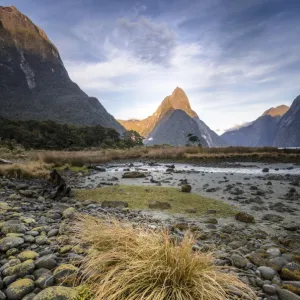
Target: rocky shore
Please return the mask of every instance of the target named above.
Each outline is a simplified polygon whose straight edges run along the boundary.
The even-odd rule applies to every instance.
[[[224,267],[224,271],[237,273],[242,281],[248,284],[256,291],[258,299],[279,300],[300,300],[300,223],[298,211],[294,211],[294,220],[287,219],[276,213],[265,212],[266,220],[262,218],[252,210],[255,221],[245,218],[229,218],[225,220],[216,218],[213,212],[208,212],[207,216],[200,218],[190,216],[167,216],[151,211],[133,211],[124,207],[113,208],[108,205],[104,206],[91,200],[83,201],[76,200],[73,194],[58,201],[43,196],[46,184],[42,181],[23,181],[0,178],[0,226],[1,230],[0,249],[0,299],[16,300],[71,299],[80,293],[80,289],[74,286],[70,278],[80,275],[80,261],[84,255],[84,249],[77,245],[73,244],[68,228],[71,223],[75,213],[89,214],[101,218],[116,218],[122,221],[128,221],[137,226],[145,226],[152,229],[167,228],[171,234],[180,239],[186,230],[192,230],[197,238],[194,246],[195,250],[211,251],[215,253],[215,264]],[[77,174],[65,179],[74,186],[81,185],[86,178]],[[248,191],[257,192],[260,188],[255,189],[247,186]],[[269,181],[263,180],[264,187]],[[294,194],[298,192],[296,186]],[[173,176],[174,183],[177,178]],[[230,190],[236,190],[235,186]]]

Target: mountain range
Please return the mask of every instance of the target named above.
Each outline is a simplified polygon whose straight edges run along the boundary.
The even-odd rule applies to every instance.
[[[0,6],[0,116],[10,119],[27,120],[31,119],[38,120],[50,120],[62,123],[66,123],[80,125],[101,125],[104,127],[113,128],[122,134],[125,130],[105,109],[98,100],[85,94],[75,83],[71,81],[62,61],[58,50],[48,38],[44,31],[37,26],[26,16],[20,13],[15,6],[6,7]]]
[[[236,146],[262,147],[264,146],[287,147],[300,147],[300,95],[293,102],[292,106],[290,108],[284,104],[277,107],[273,107],[264,112],[260,117],[253,121],[245,124],[243,126],[228,130],[221,136],[229,145]]]
[[[181,88],[177,87],[170,96],[167,96],[162,102],[154,114],[142,120],[117,120],[128,130],[134,130],[141,134],[145,139],[144,143],[147,145],[164,144],[168,144],[178,146],[187,145],[187,135],[191,133],[199,138],[202,145],[210,147],[218,147],[225,146],[226,142],[224,141],[201,120],[195,111],[192,110],[188,97]]]
[[[46,33],[13,6],[8,7],[0,6],[0,116],[12,120],[50,120],[60,123],[80,125],[100,125],[107,128],[112,128],[122,134],[127,130],[135,130],[144,137],[146,145],[169,144],[179,146],[188,143],[187,135],[192,134],[198,137],[202,145],[207,147],[238,146],[251,146],[300,147],[300,95],[296,98],[290,108],[284,105],[269,109],[256,120],[231,129],[219,136],[206,125],[192,109],[188,97],[182,89],[177,87],[172,94],[164,99],[154,114],[142,120],[117,120],[107,112],[97,98],[90,97],[80,89],[78,85],[71,80],[65,68],[57,48],[48,38]]]

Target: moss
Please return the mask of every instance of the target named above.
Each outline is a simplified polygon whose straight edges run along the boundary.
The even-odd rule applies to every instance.
[[[39,257],[39,254],[34,251],[27,250],[22,252],[17,256],[21,261],[32,260],[33,260]]]
[[[11,276],[17,274],[25,276],[26,275],[34,270],[35,266],[33,260],[27,260],[22,263],[8,268],[3,271],[3,275],[6,276]]]
[[[4,202],[0,202],[0,210],[4,210],[5,211],[10,209],[11,208],[8,204]]]
[[[284,289],[286,289],[298,295],[300,295],[300,287],[295,286],[291,284],[283,284],[282,287]]]
[[[78,272],[78,268],[70,264],[62,264],[54,270],[53,275],[54,276],[57,283],[67,285],[73,285],[76,279],[77,274]]]
[[[73,251],[77,254],[84,254],[85,252],[85,250],[79,245],[77,245],[73,247]]]
[[[163,187],[154,187],[132,186],[120,185],[120,186],[97,188],[99,189],[88,189],[76,190],[75,197],[80,200],[91,200],[101,203],[104,201],[126,201],[131,209],[148,209],[149,202],[155,200],[163,202],[167,202],[171,204],[171,209],[167,211],[174,213],[184,213],[188,207],[194,207],[197,211],[192,215],[201,215],[206,214],[207,210],[212,209],[217,211],[216,216],[219,217],[233,216],[236,212],[235,208],[223,202],[203,197],[199,195],[191,193],[182,193],[175,188]]]
[[[72,250],[72,246],[70,245],[66,245],[62,247],[61,247],[59,251],[61,253],[59,254],[64,254],[70,252]]]
[[[51,287],[47,288],[38,294],[34,299],[37,300],[55,300],[60,299],[69,300],[73,300],[77,299],[78,293],[75,289],[61,286],[54,286],[56,287]]]
[[[94,293],[90,290],[89,286],[85,284],[86,285],[82,285],[76,288],[77,292],[78,292],[78,296],[77,296],[76,300],[90,300],[94,299]]]
[[[288,269],[285,266],[281,271],[282,277],[287,279],[292,280],[300,281],[300,271],[296,270],[292,271]]]
[[[12,283],[9,287],[10,291],[11,291],[16,294],[20,294],[24,289],[29,287],[30,288],[33,290],[34,288],[34,282],[30,279],[20,279]]]

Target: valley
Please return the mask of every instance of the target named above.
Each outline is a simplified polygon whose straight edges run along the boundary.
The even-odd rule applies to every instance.
[[[295,91],[290,89],[284,101],[280,89],[270,88],[275,78],[262,75],[281,66],[274,63],[269,67],[252,63],[253,56],[266,52],[253,49],[245,56],[254,71],[243,61],[242,48],[232,41],[226,43],[226,55],[222,56],[221,43],[229,36],[235,36],[232,29],[215,37],[219,44],[202,45],[185,43],[199,35],[197,22],[197,34],[184,28],[195,21],[184,18],[194,10],[186,2],[184,9],[176,9],[176,1],[167,7],[166,23],[152,23],[153,11],[148,14],[148,9],[153,3],[142,6],[132,2],[130,13],[123,7],[124,3],[113,1],[95,9],[88,0],[79,10],[80,0],[64,7],[65,1],[58,3],[35,3],[38,13],[33,13],[33,18],[49,29],[49,36],[15,6],[0,6],[0,300],[291,300],[300,300],[300,96],[296,97],[290,106],[284,104]],[[201,25],[208,17],[214,21],[219,5],[223,12],[235,8],[221,23],[210,24],[207,28],[210,34],[228,24],[240,29],[239,37],[247,33],[233,22],[237,3],[224,7],[216,1],[212,13],[202,18]],[[242,109],[256,111],[264,107],[258,118],[244,122],[219,135],[209,126],[229,121],[235,124],[254,113],[241,113]],[[127,119],[138,100],[143,108],[148,118]],[[24,11],[34,11],[35,1],[24,0],[26,4]],[[225,60],[234,47],[240,49],[232,61]],[[171,21],[167,18],[174,10],[184,13]],[[263,85],[273,91],[270,96],[259,88]],[[89,16],[93,11],[98,17],[89,25]],[[105,107],[110,111],[126,117],[117,120]],[[293,55],[279,55],[273,57],[288,57],[289,68]],[[161,100],[156,110],[148,103]],[[156,9],[163,10],[166,1],[160,1]],[[248,13],[239,19],[253,18],[255,13]],[[272,99],[278,105],[265,110]],[[201,43],[206,41],[204,33],[201,29]],[[103,24],[113,26],[111,33]],[[75,27],[65,22],[73,22],[78,19]],[[80,17],[87,7],[90,12]],[[245,88],[250,92],[242,98]],[[236,68],[241,60],[243,69]],[[252,22],[263,26],[266,22]],[[268,61],[274,55],[268,52]],[[250,43],[257,44],[253,36]],[[62,11],[65,17],[57,18]]]

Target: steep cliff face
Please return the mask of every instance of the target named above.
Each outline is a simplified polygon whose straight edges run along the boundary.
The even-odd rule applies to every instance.
[[[160,144],[183,145],[187,144],[187,134],[192,133],[200,138],[204,146],[214,147],[221,146],[225,146],[226,144],[223,140],[204,123],[192,109],[188,98],[184,91],[181,88],[177,87],[170,96],[166,97],[153,115],[143,120],[127,120],[129,121],[119,120],[119,122],[128,130],[135,130],[145,137],[145,144]]]
[[[283,116],[280,120],[277,125],[277,131],[274,142],[274,146],[281,147],[300,147],[300,96],[298,96],[293,102],[290,108],[287,113],[283,115]]]
[[[274,140],[277,133],[277,127],[278,123],[282,116],[288,111],[289,107],[284,105],[282,105],[277,107],[269,109],[263,113],[263,115],[248,125],[242,127],[235,130],[231,130],[224,133],[222,137],[229,145],[236,146],[258,147],[269,146],[273,146]]]
[[[169,110],[165,115],[163,119],[161,119],[150,133],[148,137],[145,141],[145,145],[152,145],[167,144],[177,146],[183,146],[187,144],[187,135],[190,133],[194,135],[199,137],[201,145],[207,147],[208,145],[207,141],[203,138],[199,129],[197,122],[186,113],[185,111],[177,109],[178,110]]]
[[[14,7],[0,7],[0,115],[10,119],[24,119],[51,120],[62,123],[66,123],[82,125],[94,125],[98,124],[107,127],[114,128],[120,132],[124,132],[124,128],[109,114],[96,98],[89,97],[74,83],[70,79],[61,59],[58,51],[41,29],[31,22],[31,20],[20,12]]]

